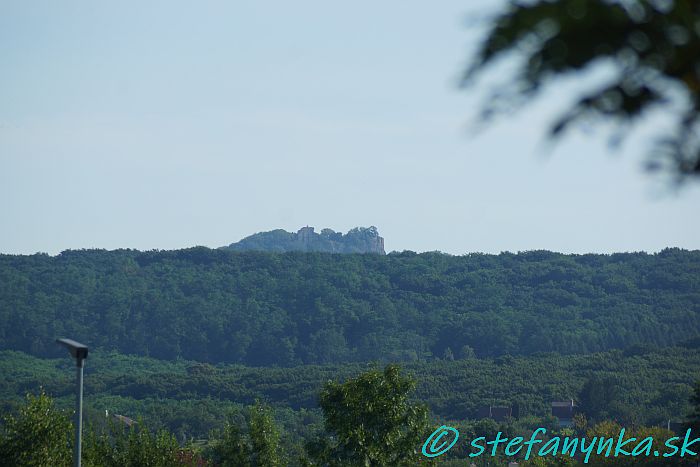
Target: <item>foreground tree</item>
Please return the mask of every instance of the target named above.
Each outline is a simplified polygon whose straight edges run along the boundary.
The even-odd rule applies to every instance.
[[[692,405],[692,411],[689,415],[687,422],[687,427],[692,429],[696,433],[700,432],[700,380],[695,382],[692,394],[690,398],[690,401]]]
[[[150,430],[140,421],[129,428],[121,423],[111,423],[104,430],[98,431],[93,427],[86,431],[83,452],[84,465],[88,466],[113,467],[137,467],[142,466],[161,467],[197,465],[197,460],[191,451],[181,449],[174,435],[164,429],[154,432]]]
[[[549,136],[555,138],[562,134],[572,123],[596,118],[615,121],[625,128],[654,108],[662,109],[677,120],[675,129],[659,138],[655,157],[649,165],[652,169],[666,168],[683,180],[690,175],[700,176],[700,25],[700,2],[693,0],[550,0],[546,1],[512,1],[494,20],[466,75],[465,84],[504,55],[515,53],[522,59],[510,86],[497,88],[482,115],[485,119],[531,100],[551,80],[605,64],[611,67],[613,74],[607,82],[584,95],[552,125]]]
[[[224,426],[223,430],[213,433],[209,451],[207,457],[211,459],[215,464],[224,467],[246,466],[250,465],[250,449],[247,441],[237,424],[229,421]]]
[[[72,465],[73,457],[72,448],[73,426],[66,413],[55,408],[52,398],[42,392],[37,396],[27,394],[25,404],[19,410],[17,416],[9,415],[4,417],[0,430],[0,465],[29,467],[33,466],[42,467],[51,466],[60,467]],[[111,424],[99,431],[93,426],[85,430],[83,442],[82,464],[88,467],[138,467],[142,466],[161,467],[201,465],[202,461],[192,450],[181,448],[172,434],[165,429],[152,434],[141,422],[130,428],[121,424]]]
[[[310,453],[318,465],[339,466],[391,466],[414,465],[421,460],[420,449],[427,433],[427,407],[409,401],[409,395],[416,385],[412,378],[402,375],[398,365],[388,365],[383,372],[375,369],[342,383],[328,382],[320,394],[320,405],[323,411],[326,432],[329,436],[309,446]]]
[[[635,456],[614,456],[614,440],[612,448],[597,448],[590,457],[588,464],[594,467],[598,466],[635,467],[664,467],[672,465],[684,465],[684,461],[675,456],[667,458],[654,455],[653,452],[669,453],[674,451],[665,442],[674,436],[674,432],[658,427],[650,427],[640,426],[633,428],[625,427],[624,440],[635,439],[630,443],[628,451],[632,451],[639,446],[639,454]],[[587,440],[596,437],[607,440],[611,439],[617,440],[623,427],[615,422],[609,421],[603,421],[590,428],[586,434]],[[682,440],[677,439],[672,444],[679,448]]]
[[[38,396],[27,394],[25,405],[20,408],[16,416],[10,415],[4,417],[0,429],[0,464],[16,466],[63,466],[71,464],[72,456],[70,439],[73,433],[73,428],[67,414],[55,408],[53,400],[42,391]]]
[[[279,432],[275,424],[270,407],[257,401],[255,405],[249,408],[247,433],[240,428],[239,424],[232,420],[226,423],[223,430],[217,433],[213,433],[209,456],[215,464],[224,467],[276,467],[284,465],[283,461],[280,455]]]
[[[251,409],[250,422],[250,434],[252,453],[252,465],[263,467],[277,467],[282,465],[282,461],[280,457],[279,432],[275,425],[270,407],[257,402]]]

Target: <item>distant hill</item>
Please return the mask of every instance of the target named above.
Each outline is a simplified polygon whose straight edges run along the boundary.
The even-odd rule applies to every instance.
[[[384,239],[380,236],[376,227],[372,226],[368,228],[360,227],[353,228],[345,235],[327,228],[323,229],[320,234],[315,232],[313,227],[305,226],[295,233],[279,229],[271,231],[258,233],[247,237],[238,242],[222,248],[238,251],[259,251],[282,252],[297,251],[310,252],[345,253],[371,253],[384,255]]]
[[[532,355],[541,352],[583,354],[624,348],[638,355],[647,347],[665,347],[681,343],[691,348],[700,336],[700,251],[667,249],[655,254],[639,253],[568,255],[544,251],[456,256],[437,253],[343,254],[215,250],[199,247],[176,251],[70,250],[57,255],[0,255],[0,350],[18,350],[37,356],[64,356],[54,339],[67,336],[94,347],[164,359],[183,358],[214,363],[224,362],[258,366],[286,366],[376,361],[403,361]]]

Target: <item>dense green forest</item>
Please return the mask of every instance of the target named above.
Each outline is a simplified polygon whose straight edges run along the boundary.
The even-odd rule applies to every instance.
[[[671,421],[683,423],[694,412],[693,387],[700,376],[700,252],[668,249],[656,254],[564,255],[545,251],[455,256],[438,253],[393,253],[386,255],[240,252],[199,247],[177,251],[83,250],[58,255],[0,255],[0,406],[5,414],[20,413],[0,424],[4,449],[16,441],[20,429],[41,425],[41,411],[72,408],[74,395],[74,362],[54,343],[56,337],[71,337],[92,348],[85,368],[86,459],[96,465],[140,465],[123,456],[195,456],[181,465],[336,465],[329,460],[368,454],[359,447],[378,440],[353,439],[356,432],[343,397],[353,398],[356,412],[372,419],[373,387],[393,378],[376,370],[386,362],[398,361],[415,384],[412,428],[396,427],[406,435],[401,448],[376,451],[377,455],[406,455],[406,466],[415,461],[414,447],[425,431],[446,422],[467,434],[523,433],[541,426],[560,429],[549,404],[573,398],[590,425],[577,427],[577,433],[611,430],[610,420],[641,430]],[[497,424],[494,420],[478,420],[479,410],[490,405],[513,407],[516,417]],[[106,413],[139,419],[138,427],[125,433],[100,431],[110,419]],[[55,412],[56,456],[67,456],[65,416]],[[462,448],[440,460],[458,463],[467,454]],[[395,377],[396,388],[413,388],[414,383]],[[399,460],[385,459],[381,465],[398,465]],[[260,464],[260,456],[281,456]],[[25,394],[49,393],[25,400]],[[316,459],[316,464],[304,464],[304,458]]]
[[[441,360],[408,363],[403,366],[418,381],[414,397],[427,404],[434,420],[476,420],[479,407],[491,405],[517,406],[519,419],[546,419],[550,414],[550,401],[574,398],[593,419],[613,418],[628,425],[646,424],[655,426],[668,420],[683,421],[690,412],[689,399],[694,381],[700,378],[700,349],[671,347],[657,350],[632,349],[628,351],[617,350],[582,356],[561,356],[548,354],[490,359]],[[353,377],[373,366],[359,363],[336,366],[304,366],[289,368],[258,368],[227,364],[212,365],[186,360],[164,361],[97,350],[89,357],[85,372],[85,400],[88,413],[98,417],[104,416],[104,410],[133,417],[141,414],[153,427],[165,427],[177,434],[179,439],[202,436],[223,422],[228,411],[253,404],[257,398],[270,404],[288,437],[305,437],[319,421],[318,400],[320,388],[328,381]],[[6,411],[19,403],[26,392],[36,393],[41,386],[65,408],[72,407],[74,396],[74,363],[68,358],[44,359],[13,351],[2,351],[0,355],[0,398]],[[590,382],[601,382],[617,389],[604,400],[595,401],[596,394],[588,394]]]
[[[410,393],[415,389],[415,379],[405,375],[398,365],[388,365],[384,370],[370,369],[343,382],[330,381],[323,385],[319,395],[319,404],[323,417],[322,426],[311,436],[298,438],[291,444],[282,440],[270,406],[259,401],[237,412],[229,411],[226,420],[203,439],[178,441],[173,433],[164,428],[152,429],[145,418],[134,420],[119,415],[111,418],[105,410],[105,416],[89,417],[83,438],[81,459],[86,467],[168,467],[179,466],[202,467],[278,467],[289,465],[340,467],[347,466],[407,467],[425,461],[417,447],[430,431],[427,406],[410,399]],[[0,417],[0,462],[4,465],[35,467],[61,467],[70,465],[71,453],[74,442],[69,412],[56,406],[53,398],[42,391],[35,395],[30,393],[16,410]],[[357,430],[358,423],[365,428]]]
[[[59,355],[53,339],[66,335],[92,346],[167,360],[179,358],[214,363],[236,363],[252,366],[293,366],[301,364],[335,364],[370,361],[429,361],[440,358],[494,357],[504,355],[531,355],[541,352],[579,354],[626,348],[639,344],[665,346],[700,337],[700,252],[668,249],[656,254],[638,253],[567,255],[543,251],[455,256],[438,253],[394,253],[387,255],[337,255],[321,253],[292,253],[235,252],[200,247],[176,251],[90,250],[66,251],[58,255],[0,255],[0,349],[17,350],[44,357]]]

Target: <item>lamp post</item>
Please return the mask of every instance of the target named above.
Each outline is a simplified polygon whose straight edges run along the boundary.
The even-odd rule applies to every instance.
[[[81,447],[82,425],[82,410],[83,388],[83,363],[88,355],[88,347],[73,340],[62,338],[55,341],[68,349],[72,357],[76,359],[77,371],[77,380],[75,432],[75,438],[73,458],[74,458],[74,467],[81,467]]]

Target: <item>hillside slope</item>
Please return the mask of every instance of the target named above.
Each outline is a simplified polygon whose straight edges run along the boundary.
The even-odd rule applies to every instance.
[[[0,349],[20,350],[41,356],[59,355],[53,339],[66,335],[94,346],[164,359],[185,358],[199,361],[288,366],[306,363],[338,363],[379,359],[406,361],[453,357],[514,355],[553,351],[568,354],[595,352],[641,344],[665,346],[700,336],[700,252],[671,249],[657,254],[567,255],[542,251],[515,254],[450,256],[442,254],[337,255],[317,253],[286,253],[238,252],[195,248],[176,251],[66,251],[55,257],[0,255]]]

